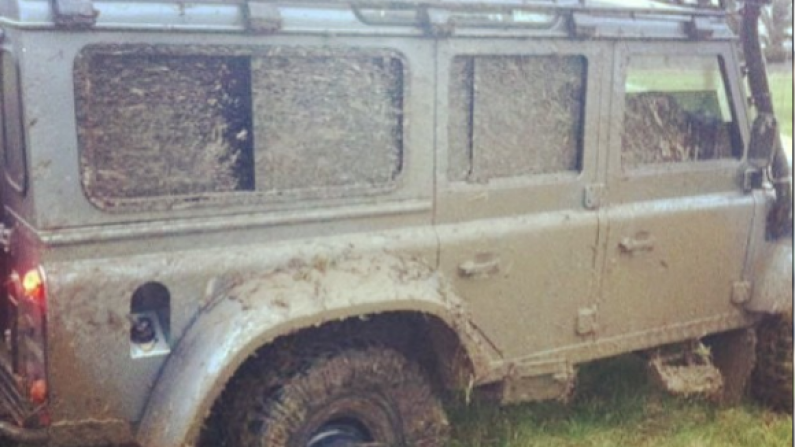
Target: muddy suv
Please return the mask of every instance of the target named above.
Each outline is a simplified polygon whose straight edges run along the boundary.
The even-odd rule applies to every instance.
[[[730,30],[728,15],[718,7],[636,3],[631,7],[588,1],[342,1],[0,0],[4,227],[0,362],[1,434],[14,440],[51,445],[135,444],[147,447],[236,446],[443,445],[449,428],[437,395],[446,390],[477,390],[504,403],[569,397],[579,364],[628,352],[645,353],[656,377],[670,390],[737,399],[751,376],[756,394],[781,407],[791,407],[792,224],[790,171],[780,146],[755,29],[761,4],[748,0],[742,12],[743,41]]]

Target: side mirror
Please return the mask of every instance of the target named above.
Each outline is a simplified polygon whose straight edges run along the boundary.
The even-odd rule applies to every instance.
[[[759,169],[765,169],[771,165],[777,146],[779,136],[777,120],[773,114],[767,113],[760,113],[756,118],[752,126],[747,160],[749,165],[754,168]]]

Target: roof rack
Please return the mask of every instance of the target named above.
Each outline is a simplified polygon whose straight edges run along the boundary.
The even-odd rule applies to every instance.
[[[11,14],[0,16],[0,24],[20,28],[80,28],[126,30],[278,33],[310,33],[408,35],[429,34],[439,36],[455,34],[463,36],[533,36],[599,38],[728,39],[737,38],[726,25],[726,11],[712,4],[672,4],[672,0],[665,1],[645,0],[300,0],[132,0],[124,3],[114,0],[0,0],[0,4],[13,2],[17,8],[6,8]],[[131,1],[140,6],[131,9]]]
[[[356,0],[344,1],[340,2],[350,4],[355,7],[384,8],[442,8],[448,10],[477,12],[475,11],[515,10],[567,12],[595,12],[612,15],[640,15],[707,16],[724,17],[727,13],[724,8],[710,3],[681,3],[673,1],[655,0],[525,0],[390,0]]]

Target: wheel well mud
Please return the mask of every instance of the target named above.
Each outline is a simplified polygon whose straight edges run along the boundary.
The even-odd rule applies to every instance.
[[[330,339],[360,332],[400,345],[424,364],[436,363],[442,367],[427,369],[438,376],[438,382],[453,386],[476,381],[488,372],[496,359],[489,343],[471,323],[464,303],[434,269],[420,259],[386,253],[376,255],[343,257],[323,262],[295,262],[282,268],[247,279],[225,290],[202,310],[173,350],[151,394],[136,437],[143,447],[194,445],[200,433],[202,423],[211,412],[212,406],[230,380],[249,358],[273,343],[294,343],[306,339]]]
[[[329,351],[354,346],[381,346],[393,349],[420,366],[427,378],[438,392],[459,390],[471,385],[474,375],[473,364],[456,333],[441,319],[432,315],[414,312],[388,312],[382,314],[358,316],[313,327],[280,337],[259,349],[242,364],[229,381],[223,392],[213,405],[213,409],[204,424],[198,445],[202,447],[209,447],[221,444],[222,433],[218,429],[223,419],[222,413],[227,405],[233,391],[244,382],[262,373],[263,369],[291,368],[281,364],[296,361],[291,356],[302,357],[307,353]]]

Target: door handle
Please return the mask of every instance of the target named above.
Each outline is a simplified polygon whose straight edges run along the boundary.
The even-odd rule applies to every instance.
[[[500,272],[500,260],[499,256],[491,253],[478,253],[474,259],[466,261],[459,265],[459,275],[465,278],[487,278]]]
[[[619,246],[622,252],[630,254],[637,252],[648,252],[654,250],[655,240],[649,233],[642,232],[633,237],[625,237],[620,241]]]

